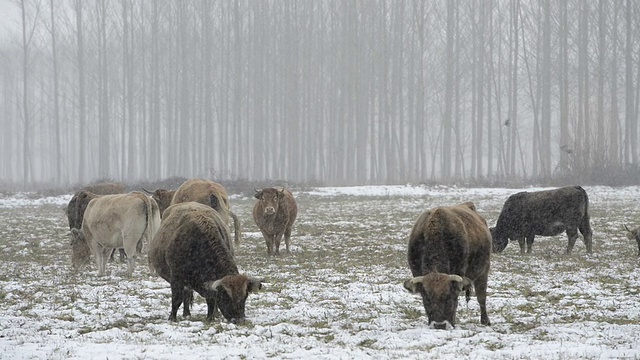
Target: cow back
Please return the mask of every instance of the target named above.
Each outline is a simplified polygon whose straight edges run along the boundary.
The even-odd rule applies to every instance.
[[[150,239],[157,228],[160,221],[158,208],[154,201],[144,194],[136,192],[125,194],[105,195],[94,198],[89,203],[85,212],[82,229],[88,242],[95,241],[105,247],[118,248],[126,247],[130,243],[136,244],[145,238]]]
[[[175,192],[170,205],[191,201],[200,203],[205,205],[212,206],[211,196],[215,196],[217,199],[219,204],[216,209],[220,214],[225,222],[229,222],[227,211],[229,210],[229,202],[227,193],[224,187],[220,184],[209,180],[201,179],[189,179],[182,184]]]
[[[456,206],[440,207],[425,211],[417,220],[412,229],[409,241],[408,261],[413,275],[419,276],[432,272],[439,272],[464,276],[471,269],[472,276],[488,270],[491,251],[491,237],[484,218],[477,213],[472,203],[467,203]],[[478,265],[468,269],[471,262]]]
[[[230,247],[230,240],[229,229],[218,213],[206,205],[194,202],[185,202],[172,205],[165,210],[160,228],[151,242],[149,248],[149,266],[166,280],[170,281],[171,274],[179,274],[189,282],[196,282],[203,279],[217,279],[230,274],[239,274]]]

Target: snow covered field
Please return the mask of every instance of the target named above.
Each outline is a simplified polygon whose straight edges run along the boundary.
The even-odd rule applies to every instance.
[[[405,260],[408,233],[419,214],[430,207],[473,201],[490,226],[494,225],[504,200],[517,189],[473,189],[450,187],[379,186],[365,187],[321,188],[296,192],[300,212],[292,237],[292,254],[267,259],[265,244],[251,218],[252,199],[233,195],[230,205],[243,222],[243,242],[237,253],[237,262],[246,273],[266,279],[263,290],[247,299],[247,323],[238,326],[221,321],[205,322],[206,303],[197,295],[191,318],[169,323],[170,289],[166,281],[150,275],[144,256],[139,259],[132,279],[125,276],[126,264],[108,263],[109,276],[97,277],[94,263],[79,274],[70,271],[70,251],[67,220],[63,210],[71,196],[36,198],[26,193],[0,199],[0,359],[116,359],[309,358],[332,359],[358,358],[505,359],[640,359],[640,275],[637,245],[624,237],[623,225],[640,226],[640,188],[585,187],[590,196],[592,227],[594,231],[594,254],[586,255],[582,241],[577,242],[572,255],[564,255],[566,236],[536,238],[531,256],[520,256],[517,244],[511,243],[502,254],[493,255],[487,304],[492,327],[482,326],[475,296],[467,306],[461,297],[457,328],[449,331],[428,329],[421,299],[406,292],[400,284],[411,275]]]

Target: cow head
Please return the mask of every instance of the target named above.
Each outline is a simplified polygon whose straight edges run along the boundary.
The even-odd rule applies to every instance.
[[[90,260],[91,249],[88,245],[83,232],[81,229],[73,228],[71,231],[72,262],[72,267],[74,270],[78,270],[85,266]]]
[[[143,188],[142,190],[150,194],[153,199],[155,200],[158,205],[161,217],[164,211],[171,203],[175,190],[158,189],[153,192],[151,192]]]
[[[470,279],[455,275],[434,272],[423,276],[415,277],[404,282],[404,287],[411,293],[418,293],[422,296],[424,308],[428,318],[429,326],[438,329],[447,329],[455,326],[455,321],[459,295],[462,291],[469,292],[471,285]]]
[[[225,318],[232,323],[241,323],[245,321],[245,304],[249,293],[259,291],[262,286],[262,280],[244,275],[228,275],[224,277],[208,284],[208,289],[214,291],[218,307]]]
[[[493,252],[497,253],[501,253],[506,247],[508,245],[508,241],[509,239],[501,234],[499,234],[495,227],[493,227],[489,229],[491,234],[492,240],[492,246]]]
[[[273,215],[278,212],[279,204],[280,200],[284,197],[284,188],[280,190],[273,188],[267,188],[260,190],[254,189],[256,193],[254,194],[255,198],[259,200],[262,204],[263,212],[265,216],[269,216]]]

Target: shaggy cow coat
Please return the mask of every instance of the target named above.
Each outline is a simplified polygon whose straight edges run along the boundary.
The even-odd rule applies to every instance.
[[[418,293],[422,296],[423,304],[431,326],[443,328],[455,326],[459,292],[465,290],[467,302],[470,297],[470,288],[473,283],[481,311],[481,324],[490,325],[486,309],[486,292],[491,253],[491,237],[484,218],[477,213],[474,205],[468,202],[457,206],[439,207],[426,211],[419,216],[411,231],[408,247],[408,263],[414,278],[405,282],[404,287],[412,293]]]
[[[496,227],[491,229],[494,251],[502,252],[508,243],[509,239],[518,240],[520,247],[520,253],[524,255],[526,239],[526,252],[531,253],[533,243],[536,235],[547,236],[554,236],[566,231],[568,238],[567,254],[571,253],[577,239],[579,230],[582,234],[587,253],[592,253],[592,230],[590,226],[589,203],[588,196],[585,190],[579,186],[569,186],[556,189],[533,192],[520,192],[508,197],[497,220]]]
[[[172,205],[166,209],[160,228],[149,247],[149,265],[158,275],[170,283],[172,296],[172,305],[169,320],[176,321],[178,308],[184,303],[183,316],[190,316],[190,305],[194,290],[207,300],[207,319],[212,320],[218,307],[226,319],[233,322],[242,322],[245,318],[245,305],[248,294],[261,288],[261,280],[239,274],[230,246],[230,234],[226,224],[216,210],[209,206],[194,202],[186,202]]]

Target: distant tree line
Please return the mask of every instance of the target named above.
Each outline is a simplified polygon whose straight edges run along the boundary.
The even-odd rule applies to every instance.
[[[19,30],[0,41],[0,151],[0,181],[7,183],[84,183],[100,177],[121,180],[159,179],[177,176],[258,180],[279,179],[298,183],[367,184],[469,181],[605,181],[612,177],[638,179],[638,109],[640,99],[640,1],[575,0],[387,1],[207,0],[17,0]]]

